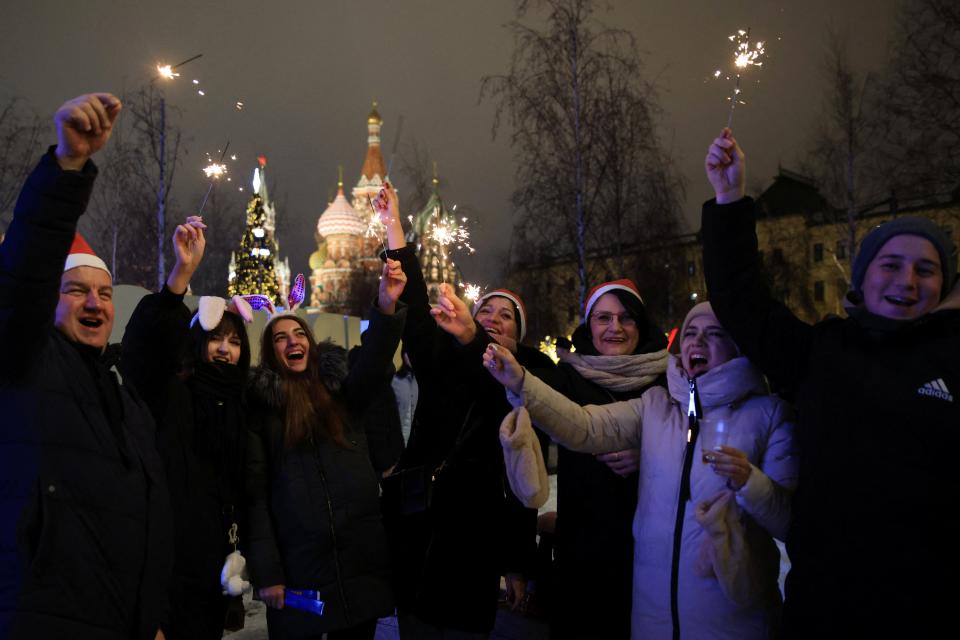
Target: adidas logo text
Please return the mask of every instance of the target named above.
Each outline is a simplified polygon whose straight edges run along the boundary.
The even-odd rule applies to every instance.
[[[954,400],[952,395],[947,388],[942,378],[938,378],[938,379],[927,382],[918,389],[918,394],[943,400],[950,402]]]

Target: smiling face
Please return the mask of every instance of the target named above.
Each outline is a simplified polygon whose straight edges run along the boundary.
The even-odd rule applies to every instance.
[[[232,329],[222,329],[218,327],[209,334],[207,340],[207,348],[204,359],[205,362],[217,362],[234,365],[238,364],[240,358],[242,347],[242,341],[239,335]]]
[[[515,315],[515,309],[513,304],[509,299],[494,295],[484,301],[474,317],[475,321],[483,327],[489,334],[502,335],[517,340],[519,339],[518,327]]]
[[[70,340],[100,349],[106,346],[113,326],[114,312],[112,280],[109,274],[104,270],[87,266],[79,266],[64,272],[61,279],[60,293],[55,315],[55,327]]]
[[[281,319],[274,322],[271,328],[274,352],[277,362],[289,372],[300,373],[306,370],[310,351],[310,342],[306,331],[297,320],[289,319]]]
[[[862,289],[866,309],[874,314],[893,319],[914,319],[926,314],[939,303],[943,284],[943,271],[938,252],[932,243],[925,238],[913,235],[898,235],[887,241],[869,264],[865,273]]]
[[[633,353],[639,342],[639,329],[635,320],[616,296],[611,293],[606,293],[599,298],[590,311],[589,325],[593,346],[600,355],[627,355]]]
[[[681,340],[681,361],[684,369],[691,378],[701,375],[713,368],[736,357],[738,350],[736,345],[714,315],[709,313],[703,313],[693,318],[686,324]]]

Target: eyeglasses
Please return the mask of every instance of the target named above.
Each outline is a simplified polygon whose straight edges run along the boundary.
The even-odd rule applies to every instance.
[[[608,312],[598,312],[591,314],[590,317],[600,326],[607,326],[611,324],[615,318],[616,318],[621,326],[626,327],[632,327],[636,326],[636,320],[630,313],[615,314]]]

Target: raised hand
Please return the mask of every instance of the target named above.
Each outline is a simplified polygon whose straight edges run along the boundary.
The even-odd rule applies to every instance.
[[[407,276],[402,270],[400,262],[392,259],[387,259],[381,275],[378,300],[378,307],[383,314],[392,315],[395,311],[396,307],[396,303],[403,291],[407,281]]]
[[[483,362],[484,366],[496,380],[515,394],[521,393],[524,379],[524,369],[519,364],[513,354],[507,348],[494,344],[489,344],[483,355]]]
[[[371,203],[380,221],[386,229],[388,245],[390,249],[396,249],[406,246],[400,216],[398,195],[389,181],[385,181],[383,187]]]
[[[725,204],[734,202],[744,197],[745,193],[745,163],[744,154],[729,128],[725,128],[709,147],[705,160],[705,168],[707,177],[713,187],[718,204]]]
[[[177,294],[185,293],[191,278],[202,260],[205,249],[205,240],[204,231],[206,227],[200,216],[189,216],[183,224],[177,226],[172,237],[172,243],[176,262],[167,279],[167,286],[170,291]]]
[[[431,308],[430,312],[439,327],[456,338],[462,344],[467,344],[475,338],[477,329],[475,322],[466,305],[455,293],[452,287],[446,283],[442,283],[439,287],[438,307]]]
[[[110,137],[113,125],[122,108],[121,101],[110,93],[92,93],[77,97],[64,103],[54,114],[54,123],[57,131],[58,141],[55,153],[59,164],[64,170],[80,170],[88,158],[104,146]]]

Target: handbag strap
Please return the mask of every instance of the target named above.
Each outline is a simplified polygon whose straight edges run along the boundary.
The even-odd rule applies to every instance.
[[[450,460],[454,458],[456,454],[460,451],[463,443],[467,438],[474,431],[476,427],[465,431],[472,415],[473,410],[476,404],[475,398],[470,404],[460,428],[452,449],[436,469],[437,472],[445,468]]]

